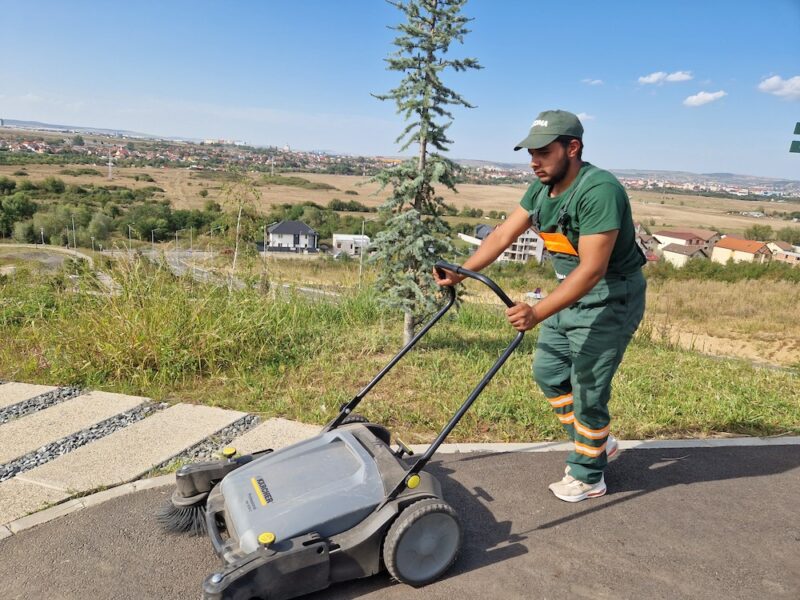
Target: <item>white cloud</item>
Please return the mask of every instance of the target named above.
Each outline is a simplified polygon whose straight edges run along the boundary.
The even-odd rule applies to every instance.
[[[800,76],[795,76],[785,80],[776,75],[765,79],[759,84],[758,89],[763,92],[772,94],[788,100],[800,100]]]
[[[666,76],[665,80],[668,82],[678,82],[687,81],[693,79],[691,72],[687,71],[677,71]]]
[[[595,118],[594,116],[587,113],[581,112],[583,113],[578,113],[576,116],[582,121],[594,120]]]
[[[679,82],[691,80],[693,77],[690,71],[678,71],[671,73],[667,73],[662,71],[658,71],[638,78],[639,84],[656,84],[660,85],[666,82]]]
[[[695,95],[687,97],[683,103],[685,106],[695,107],[710,103],[720,99],[728,94],[725,91],[721,90],[716,92],[708,92],[702,91]]]
[[[664,72],[655,72],[646,76],[642,76],[638,78],[639,83],[644,84],[653,84],[662,82],[666,78],[667,74]]]
[[[595,79],[587,78],[582,80],[582,82],[588,85],[595,86],[599,85],[603,85],[605,83],[601,80],[599,79]]]

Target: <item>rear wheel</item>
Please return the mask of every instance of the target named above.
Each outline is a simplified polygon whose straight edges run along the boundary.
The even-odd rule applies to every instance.
[[[439,499],[429,498],[417,502],[409,506],[402,512],[389,529],[384,542],[383,556],[386,567],[392,577],[399,581],[416,587],[425,585],[439,578],[454,562],[460,549],[462,538],[462,529],[457,514],[451,506]]]
[[[364,416],[360,414],[356,413],[352,413],[343,419],[341,423],[342,425],[356,423],[369,423],[369,420]]]
[[[365,424],[373,434],[384,442],[388,447],[390,444],[391,435],[389,430],[381,425],[370,422],[367,418],[360,414],[356,413],[352,413],[344,418],[341,425],[351,424],[355,423],[360,424]]]

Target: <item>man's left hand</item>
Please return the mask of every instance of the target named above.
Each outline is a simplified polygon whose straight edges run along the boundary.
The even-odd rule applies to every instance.
[[[518,303],[505,311],[509,322],[516,330],[523,332],[532,329],[538,322],[534,308],[526,303]]]

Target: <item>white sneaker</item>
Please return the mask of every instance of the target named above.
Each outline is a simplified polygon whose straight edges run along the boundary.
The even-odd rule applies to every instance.
[[[617,439],[613,436],[609,434],[607,439],[606,446],[607,461],[610,462],[614,460],[618,457],[619,453],[619,445]]]
[[[576,479],[567,473],[562,480],[548,486],[552,493],[558,498],[567,502],[578,502],[590,498],[600,497],[606,494],[607,489],[602,476],[600,481],[594,484],[589,484]]]

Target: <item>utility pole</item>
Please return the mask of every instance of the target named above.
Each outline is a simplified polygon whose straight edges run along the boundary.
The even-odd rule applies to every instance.
[[[42,245],[46,244],[45,243],[44,240],[44,236],[43,227],[40,227],[40,231],[41,235]]]
[[[359,289],[361,286],[363,266],[363,256],[365,248],[364,247],[364,237],[365,221],[363,218],[362,220],[361,237],[359,247],[360,260],[359,261]]]
[[[194,255],[193,254],[193,226],[190,226],[190,256]]]
[[[151,250],[153,254],[155,254],[154,239],[154,230],[151,230]]]
[[[266,267],[266,262],[267,240],[267,226],[265,223],[264,227],[264,231],[263,254],[265,269]]]
[[[95,237],[93,236],[91,236],[92,251],[94,252],[94,243]]]
[[[273,154],[270,158],[271,170],[271,176],[274,176],[274,156]]]
[[[77,243],[75,231],[74,215],[72,215],[71,218],[72,222],[73,236],[73,248],[77,248]]]
[[[109,148],[108,155],[108,180],[112,180],[112,170],[113,164],[111,154],[111,148]]]

